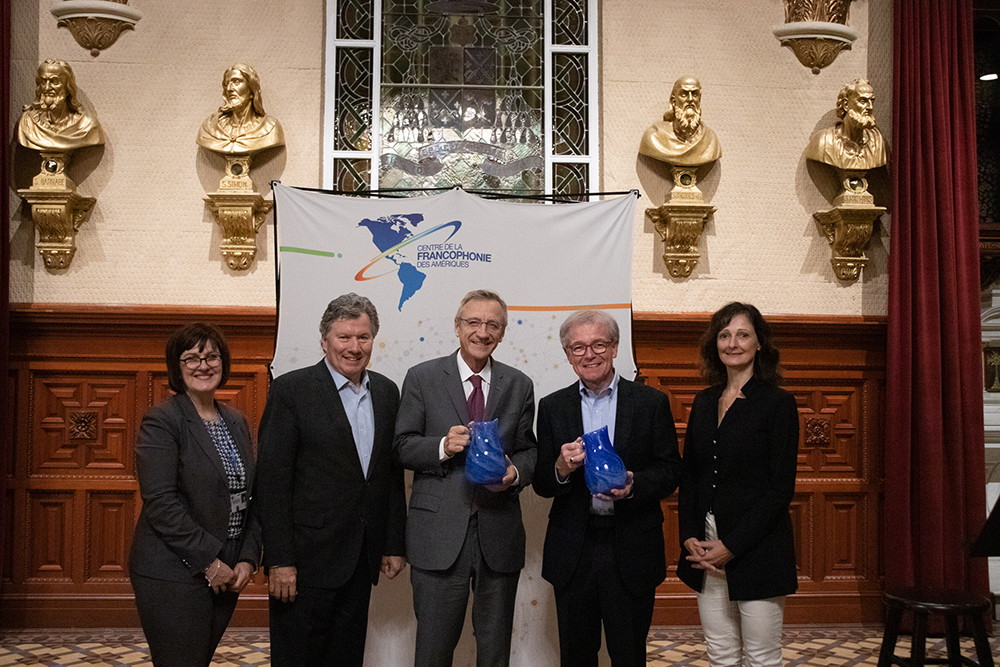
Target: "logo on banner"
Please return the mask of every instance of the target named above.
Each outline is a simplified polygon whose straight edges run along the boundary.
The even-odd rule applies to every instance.
[[[468,268],[472,262],[492,262],[492,255],[488,253],[466,251],[461,243],[451,241],[461,228],[463,222],[456,220],[441,224],[421,232],[416,228],[425,220],[422,213],[390,215],[373,219],[364,218],[357,226],[367,228],[372,237],[372,241],[380,253],[355,275],[355,281],[370,280],[395,273],[402,286],[398,310],[402,310],[403,304],[420,290],[427,276],[421,269],[456,268]],[[392,269],[369,275],[368,271],[386,259],[394,265]],[[412,248],[409,252],[403,250],[419,241],[423,241],[416,246],[414,260]]]

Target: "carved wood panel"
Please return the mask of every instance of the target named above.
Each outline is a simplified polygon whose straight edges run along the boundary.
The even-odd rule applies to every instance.
[[[26,526],[24,561],[28,564],[27,579],[64,580],[71,580],[74,555],[73,551],[74,523],[74,493],[65,491],[37,491],[28,492],[28,520]]]
[[[128,569],[127,564],[134,526],[138,516],[136,511],[137,493],[130,491],[104,491],[87,493],[87,517],[85,546],[85,578],[87,582],[100,581],[114,581],[123,582],[128,579]]]

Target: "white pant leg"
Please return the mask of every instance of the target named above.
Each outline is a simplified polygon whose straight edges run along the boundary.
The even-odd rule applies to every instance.
[[[716,573],[705,572],[702,592],[697,595],[699,614],[704,634],[710,667],[739,667],[742,663],[742,645],[740,612],[738,604],[729,600],[728,587],[724,572]],[[706,540],[717,539],[717,534],[714,515],[710,513],[706,515]]]
[[[759,600],[743,601],[738,603],[741,621],[743,644],[747,667],[781,667],[783,663],[782,656],[782,636],[784,596]]]

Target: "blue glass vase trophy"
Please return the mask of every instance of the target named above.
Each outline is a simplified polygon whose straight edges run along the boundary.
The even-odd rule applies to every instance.
[[[465,469],[466,478],[473,483],[485,485],[492,485],[501,483],[507,471],[507,465],[504,450],[498,432],[498,420],[472,422],[470,441],[468,448]]]
[[[616,453],[610,441],[607,425],[600,429],[583,435],[585,454],[584,470],[586,483],[592,494],[610,494],[611,490],[624,488],[627,480],[627,472],[623,461]]]

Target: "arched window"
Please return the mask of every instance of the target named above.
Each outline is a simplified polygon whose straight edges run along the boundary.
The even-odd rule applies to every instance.
[[[519,194],[569,194],[598,189],[596,0],[333,0],[327,3],[323,182],[326,189],[432,188],[460,184],[469,189],[493,190]]]

